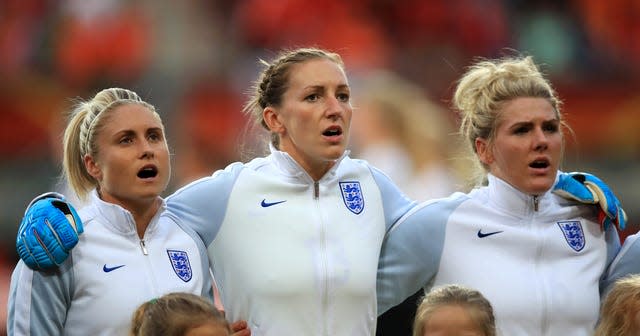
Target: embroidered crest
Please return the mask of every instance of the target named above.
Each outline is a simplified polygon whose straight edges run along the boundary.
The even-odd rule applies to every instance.
[[[185,282],[191,281],[192,276],[192,271],[187,253],[183,251],[176,250],[172,250],[166,249],[173,268],[177,276]]]
[[[347,182],[341,182],[339,183],[344,203],[348,209],[352,212],[356,214],[360,214],[364,208],[364,201],[361,189],[360,183],[356,181],[349,181]]]
[[[561,229],[567,242],[571,248],[578,252],[582,250],[585,245],[585,238],[583,230],[580,221],[561,221],[557,223]]]

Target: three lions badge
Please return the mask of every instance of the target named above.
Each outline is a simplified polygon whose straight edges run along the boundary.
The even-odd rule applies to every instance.
[[[583,230],[580,221],[559,221],[557,223],[562,231],[567,242],[571,248],[577,252],[581,251],[585,245],[585,238]]]
[[[345,182],[339,182],[340,187],[344,203],[349,210],[355,214],[359,214],[363,211],[364,207],[364,201],[360,183],[356,181],[349,181]]]
[[[167,249],[167,252],[172,265],[174,271],[179,278],[185,282],[191,281],[192,275],[192,270],[187,253],[183,251]]]

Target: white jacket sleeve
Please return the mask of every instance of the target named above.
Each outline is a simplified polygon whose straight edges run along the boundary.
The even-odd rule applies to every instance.
[[[428,285],[437,274],[444,245],[447,220],[453,210],[467,198],[457,197],[443,200],[426,202],[413,209],[394,226],[388,233],[382,246],[377,275],[377,289],[378,315],[400,303],[419,289]]]
[[[71,259],[69,257],[61,267],[53,271],[44,272],[31,270],[20,260],[12,274],[8,307],[8,314],[7,327],[8,335],[61,335],[64,328],[67,310],[71,301],[72,272],[71,265]]]
[[[627,237],[624,242],[621,248],[615,257],[609,267],[601,284],[601,292],[603,296],[608,292],[617,280],[625,276],[633,274],[640,274],[640,238],[640,232]],[[612,235],[612,239],[618,239],[617,233],[616,235]],[[614,231],[615,234],[615,228],[611,227],[609,229]],[[608,244],[608,247],[614,245],[616,244]]]

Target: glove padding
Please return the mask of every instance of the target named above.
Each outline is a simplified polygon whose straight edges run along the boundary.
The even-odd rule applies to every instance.
[[[34,199],[28,207],[19,227],[16,245],[18,254],[28,267],[35,270],[46,270],[56,267],[66,260],[71,249],[77,244],[79,236],[83,231],[83,225],[75,209],[65,201],[62,195],[55,193],[46,193]]]
[[[581,203],[598,205],[600,206],[598,220],[605,231],[609,226],[613,224],[620,230],[624,230],[627,220],[627,216],[618,199],[607,185],[600,179],[592,174],[581,172],[573,172],[569,173],[561,173],[555,186],[554,185],[553,193],[565,198],[577,201]]]

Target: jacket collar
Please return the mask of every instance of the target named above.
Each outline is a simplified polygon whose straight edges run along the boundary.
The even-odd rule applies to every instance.
[[[286,175],[299,179],[302,179],[313,182],[309,174],[286,152],[276,149],[270,142],[269,147],[271,154],[268,158],[276,167]],[[336,171],[342,160],[349,155],[350,151],[346,150],[335,162],[335,163],[331,168],[321,179],[321,181],[332,178],[336,175]]]
[[[541,195],[536,196],[524,193],[515,188],[505,181],[491,174],[488,174],[488,184],[487,188],[489,205],[503,211],[520,217],[531,215],[535,213],[539,213],[547,209],[553,201],[553,196],[550,189]],[[537,212],[535,208],[535,202],[537,202]]]
[[[132,215],[130,212],[119,205],[103,201],[99,196],[96,190],[93,190],[90,195],[91,203],[95,210],[107,227],[112,228],[119,232],[126,234],[137,234],[136,226]],[[157,212],[151,220],[145,232],[145,236],[151,233],[156,229],[158,220],[161,214],[166,208],[166,203],[164,199],[162,199],[162,203]]]

